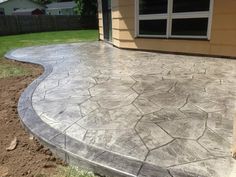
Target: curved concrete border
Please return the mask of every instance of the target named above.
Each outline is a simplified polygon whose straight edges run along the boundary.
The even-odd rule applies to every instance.
[[[30,63],[42,65],[44,68],[44,73],[38,78],[31,83],[22,94],[19,100],[18,105],[18,112],[23,126],[27,130],[37,138],[44,144],[48,147],[56,154],[63,159],[68,163],[74,165],[90,170],[102,175],[118,177],[124,176],[137,177],[137,176],[142,177],[146,176],[147,177],[189,177],[200,177],[196,172],[191,171],[191,172],[179,170],[171,170],[156,166],[154,166],[148,163],[131,158],[106,150],[98,148],[94,146],[89,145],[83,142],[72,138],[55,129],[44,122],[37,114],[34,109],[32,105],[32,97],[35,90],[41,82],[49,76],[53,69],[53,65],[42,63],[35,61],[37,62],[28,62]],[[8,52],[5,56],[6,58],[12,60],[19,60],[11,54],[16,50]],[[206,176],[200,176],[203,177],[208,177]]]
[[[95,173],[102,175],[118,177],[123,177],[131,176],[129,177],[144,176],[154,176],[171,177],[170,172],[166,169],[149,164],[144,162],[129,158],[107,151],[91,146],[80,141],[74,139],[64,134],[53,128],[41,120],[41,119],[36,113],[32,105],[32,97],[34,92],[37,87],[43,80],[49,76],[53,69],[51,65],[43,63],[31,62],[27,63],[37,64],[43,66],[44,70],[43,74],[31,83],[25,90],[21,95],[18,104],[18,113],[20,117],[22,124],[24,128],[38,139],[45,145],[50,148],[50,150],[65,161],[67,163],[78,166],[79,168],[83,168],[91,170]],[[16,50],[12,50],[5,55],[5,58],[11,60],[19,60],[11,54]]]

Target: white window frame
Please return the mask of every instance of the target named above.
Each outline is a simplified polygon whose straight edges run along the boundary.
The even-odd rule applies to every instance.
[[[210,0],[210,6],[209,11],[188,12],[178,13],[174,13],[172,12],[173,6],[173,0],[168,0],[168,8],[167,13],[161,14],[150,14],[140,15],[139,12],[139,0],[135,0],[135,33],[136,37],[148,37],[153,38],[151,37],[170,38],[179,38],[188,39],[186,38],[193,39],[206,39],[210,40],[211,35],[212,17],[213,12],[214,0]],[[197,36],[185,35],[187,36],[181,35],[173,35],[171,34],[172,28],[172,20],[175,19],[187,19],[190,18],[208,18],[208,22],[207,35],[205,36]],[[139,21],[142,20],[162,20],[160,19],[165,19],[167,20],[166,35],[144,35],[139,33]]]

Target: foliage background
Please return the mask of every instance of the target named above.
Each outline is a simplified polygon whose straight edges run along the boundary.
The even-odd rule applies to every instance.
[[[77,6],[75,10],[78,13],[76,14],[82,16],[80,17],[91,16],[96,16],[97,14],[97,0],[73,0],[76,2]],[[72,1],[70,0],[34,0],[35,2],[46,5],[47,4],[54,2],[63,2]]]
[[[77,8],[76,10],[78,15],[82,16],[80,17],[89,16],[96,16],[97,14],[97,0],[75,0],[77,4]]]

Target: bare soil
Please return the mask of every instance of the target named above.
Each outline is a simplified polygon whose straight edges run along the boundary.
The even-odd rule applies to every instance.
[[[4,63],[8,62],[16,66],[21,66],[32,71],[31,75],[25,76],[15,77],[11,77],[0,79],[0,177],[19,177],[23,176],[28,177],[47,177],[54,173],[59,165],[63,165],[62,161],[55,158],[49,150],[41,145],[38,141],[32,138],[23,128],[20,121],[17,111],[17,103],[20,96],[24,89],[37,77],[41,74],[43,70],[40,66],[11,61],[0,60],[0,65],[2,61]],[[18,143],[15,149],[11,151],[7,151],[6,149],[11,143],[14,138],[17,138]]]

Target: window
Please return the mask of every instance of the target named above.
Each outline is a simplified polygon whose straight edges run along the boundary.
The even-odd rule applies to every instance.
[[[136,0],[136,35],[143,37],[153,37],[176,38],[196,38],[205,39],[210,38],[211,19],[212,15],[213,0]]]
[[[173,19],[172,22],[172,33],[170,34],[177,36],[181,36],[185,35],[190,36],[207,36],[208,19],[206,18],[189,18],[185,19]]]
[[[4,8],[0,8],[0,15],[5,15]]]
[[[160,14],[167,13],[168,9],[167,8],[168,0],[140,0],[139,5],[139,14]]]
[[[140,20],[139,25],[140,29],[139,34],[142,34],[146,35],[144,34],[153,35],[165,35],[166,33],[167,20]]]
[[[210,7],[210,0],[173,0],[173,13],[184,12],[188,12],[205,11],[209,11]]]

